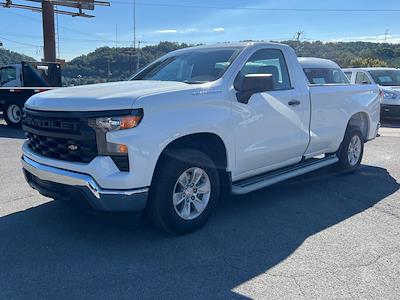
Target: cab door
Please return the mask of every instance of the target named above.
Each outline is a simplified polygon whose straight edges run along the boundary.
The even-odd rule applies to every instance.
[[[300,162],[309,142],[309,96],[304,73],[289,72],[287,60],[281,49],[267,49],[256,50],[243,66],[236,80],[248,74],[271,74],[274,82],[274,87],[272,91],[254,94],[246,105],[233,100],[233,113],[236,156],[236,171],[232,174],[234,181]],[[304,84],[294,84],[294,76],[304,76]],[[297,60],[289,63],[298,64]]]

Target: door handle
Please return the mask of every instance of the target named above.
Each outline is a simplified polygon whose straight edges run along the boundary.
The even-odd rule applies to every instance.
[[[288,102],[288,105],[291,106],[297,106],[301,104],[301,101],[297,100],[292,100]]]

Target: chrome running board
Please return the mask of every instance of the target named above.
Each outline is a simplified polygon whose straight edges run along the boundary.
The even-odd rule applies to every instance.
[[[247,179],[239,181],[232,183],[232,194],[240,195],[249,193],[272,185],[289,179],[295,177],[305,174],[336,163],[340,160],[338,158],[335,154],[324,158],[318,159],[310,159],[295,165],[260,175]]]

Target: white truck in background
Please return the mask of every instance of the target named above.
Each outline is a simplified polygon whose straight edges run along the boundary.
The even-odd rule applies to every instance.
[[[343,70],[348,78],[349,78],[352,84],[373,85],[379,85],[383,95],[381,102],[381,120],[390,119],[400,119],[400,69],[392,68],[348,68]]]
[[[59,63],[33,62],[28,62],[22,61],[21,63],[2,66],[0,68],[0,111],[3,111],[3,115],[7,125],[11,128],[21,128],[22,120],[22,109],[25,103],[32,95],[59,87],[62,85],[61,73],[61,67]]]
[[[378,86],[330,85],[309,85],[293,49],[286,45],[271,43],[240,43],[188,48],[169,53],[143,69],[129,81],[59,89],[35,95],[26,102],[24,110],[23,128],[27,134],[27,140],[23,146],[22,166],[28,183],[45,196],[64,201],[76,201],[96,210],[115,212],[137,212],[146,210],[152,220],[160,229],[177,234],[190,232],[199,228],[207,221],[226,187],[234,194],[245,194],[293,177],[333,164],[347,171],[356,171],[362,159],[364,143],[375,138],[379,127],[380,92]]]

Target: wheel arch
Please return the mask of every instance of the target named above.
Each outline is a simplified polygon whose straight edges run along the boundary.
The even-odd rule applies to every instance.
[[[186,149],[197,150],[209,156],[216,166],[220,175],[223,176],[223,180],[229,180],[228,176],[228,172],[229,160],[230,158],[227,149],[228,149],[226,144],[220,136],[214,133],[206,132],[200,132],[181,136],[174,140],[164,147],[156,162],[155,171],[153,174],[153,181],[156,174],[159,171],[161,162],[169,156],[173,155],[174,150],[181,149]]]
[[[367,113],[362,111],[359,112],[355,113],[350,117],[350,118],[348,122],[347,128],[352,127],[358,128],[361,132],[365,143],[368,139],[370,128],[370,120]]]

